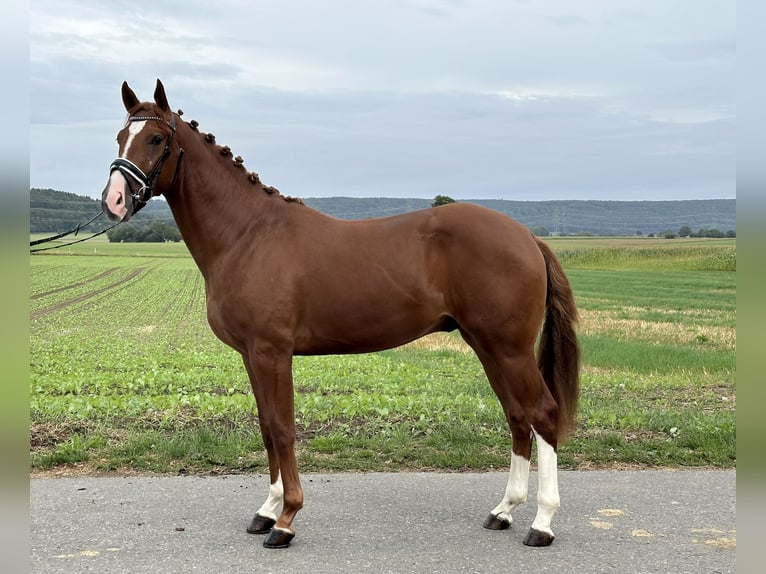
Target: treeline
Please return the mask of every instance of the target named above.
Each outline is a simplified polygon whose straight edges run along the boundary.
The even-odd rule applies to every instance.
[[[736,230],[728,230],[724,232],[716,228],[710,229],[702,228],[695,232],[688,226],[682,226],[677,233],[672,231],[663,231],[657,235],[670,239],[678,237],[709,238],[736,238]]]
[[[666,230],[656,233],[649,233],[645,235],[648,237],[663,237],[667,239],[671,239],[679,237],[704,238],[736,238],[736,230],[728,230],[725,232],[715,228],[711,229],[706,229],[702,228],[695,232],[691,230],[688,226],[684,226],[677,232]],[[530,227],[530,230],[539,237],[547,237],[552,234],[546,227]],[[585,231],[584,233],[572,234],[578,236],[593,236],[594,234]],[[643,232],[637,229],[635,236],[644,236]]]
[[[146,222],[141,223],[132,221],[127,223],[121,224],[106,232],[109,242],[177,242],[181,240],[181,235],[176,225],[160,221]]]

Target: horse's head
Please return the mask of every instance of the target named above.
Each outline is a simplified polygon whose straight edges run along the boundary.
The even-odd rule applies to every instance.
[[[162,83],[158,79],[154,95],[155,103],[141,102],[125,81],[122,85],[122,97],[128,116],[125,126],[118,134],[119,156],[111,163],[108,183],[102,193],[102,209],[111,221],[127,221],[153,197],[169,190],[175,182],[183,151],[175,140],[175,116],[170,110]]]

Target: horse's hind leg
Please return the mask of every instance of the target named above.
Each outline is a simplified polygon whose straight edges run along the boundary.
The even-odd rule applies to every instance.
[[[551,444],[534,430],[537,445],[538,461],[538,510],[534,521],[523,543],[530,546],[547,546],[552,543],[554,536],[551,526],[552,519],[560,504],[557,469],[557,455],[555,443]]]
[[[492,358],[481,351],[477,351],[491,385],[502,406],[512,434],[512,450],[510,468],[508,481],[503,499],[490,513],[483,523],[484,527],[491,530],[503,530],[509,528],[513,521],[512,512],[521,504],[527,500],[531,450],[531,436],[530,429],[523,415],[523,411],[514,398],[507,390],[501,370]]]
[[[538,512],[531,528],[524,541],[527,546],[549,546],[554,538],[551,528],[551,521],[560,504],[558,491],[557,474],[556,435],[557,407],[541,376],[533,353],[492,355],[472,344],[480,358],[491,385],[502,405],[512,434],[512,453],[508,484],[503,499],[492,511],[484,522],[485,527],[491,529],[507,529],[512,523],[512,511],[527,499],[530,462],[533,435],[538,443]]]

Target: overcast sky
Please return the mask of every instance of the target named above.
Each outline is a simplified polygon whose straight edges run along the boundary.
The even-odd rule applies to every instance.
[[[299,0],[194,2],[189,0],[106,2],[91,0],[30,0],[31,109],[30,185],[99,197],[117,149],[114,139],[124,119],[119,86],[126,79],[142,100],[151,99],[156,78],[162,79],[171,105],[245,159],[246,167],[286,194],[302,197],[336,196],[423,197],[445,194],[458,199],[589,199],[634,200],[735,198],[735,117],[736,3],[732,1],[684,0],[494,0]]]

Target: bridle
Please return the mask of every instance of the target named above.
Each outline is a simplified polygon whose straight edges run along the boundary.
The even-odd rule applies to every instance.
[[[110,177],[115,170],[119,170],[125,177],[128,189],[131,195],[133,207],[132,214],[134,214],[147,204],[154,194],[154,187],[161,174],[165,162],[172,152],[171,146],[175,137],[175,118],[171,113],[171,120],[167,121],[158,116],[129,116],[126,123],[144,121],[157,121],[166,122],[170,128],[171,133],[161,156],[151,171],[147,174],[133,162],[125,158],[117,158],[111,164],[109,170]],[[175,185],[184,152],[183,148],[179,147],[179,151],[171,187]],[[134,185],[138,185],[138,189],[134,189]]]

